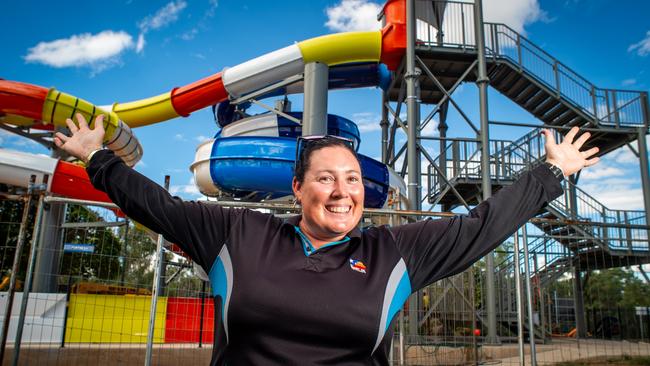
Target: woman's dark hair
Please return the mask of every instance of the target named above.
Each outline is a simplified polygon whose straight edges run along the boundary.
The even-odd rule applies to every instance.
[[[329,147],[342,147],[347,149],[355,158],[360,165],[360,161],[355,150],[354,149],[351,142],[343,139],[330,136],[323,136],[325,137],[314,139],[307,139],[299,140],[299,146],[296,148],[300,149],[297,155],[294,170],[294,175],[299,183],[303,183],[305,175],[310,166],[312,154],[318,150]]]

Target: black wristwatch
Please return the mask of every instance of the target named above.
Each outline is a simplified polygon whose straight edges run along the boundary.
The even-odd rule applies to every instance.
[[[551,163],[547,162],[545,162],[544,165],[546,165],[551,171],[556,178],[560,181],[562,181],[564,178],[564,174],[562,170],[557,166]]]

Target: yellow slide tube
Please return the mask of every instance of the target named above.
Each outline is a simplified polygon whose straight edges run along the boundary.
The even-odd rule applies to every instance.
[[[382,38],[380,31],[374,31],[372,32],[354,32],[340,33],[322,36],[314,38],[298,43],[305,64],[311,62],[320,62],[332,66],[345,63],[362,62],[380,62]]]
[[[175,118],[179,116],[174,109],[171,100],[171,91],[160,95],[136,101],[124,103],[115,103],[112,110],[126,123],[131,127],[139,127],[148,125]]]
[[[81,113],[92,127],[97,116],[101,114],[105,114],[104,127],[106,131],[104,142],[110,141],[114,135],[119,124],[119,117],[113,112],[103,110],[84,100],[56,90],[57,89],[50,89],[44,102],[42,116],[44,121],[51,122],[56,126],[67,127],[65,120],[70,118],[76,121],[74,117],[76,113]]]

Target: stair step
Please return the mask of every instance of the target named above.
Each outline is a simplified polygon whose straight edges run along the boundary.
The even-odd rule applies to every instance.
[[[515,97],[513,99],[516,103],[520,105],[524,105],[527,101],[537,93],[541,91],[539,87],[532,83],[531,82],[528,86]]]
[[[502,66],[495,68],[493,75],[489,75],[491,85],[496,85],[501,82],[501,80],[511,73],[512,71],[513,70],[506,66]]]
[[[542,119],[548,124],[553,124],[552,122],[559,116],[569,110],[569,108],[563,104],[560,104],[545,114]]]
[[[540,91],[528,100],[523,106],[526,110],[530,111],[534,109],[540,104],[550,97],[549,94],[542,90],[540,90]]]
[[[549,111],[555,107],[562,104],[561,103],[561,102],[553,96],[549,96],[543,103],[539,104],[536,108],[532,110],[532,114],[538,117],[543,120],[543,116]]]
[[[516,79],[520,76],[517,72],[511,70],[508,74],[497,83],[493,84],[495,88],[502,91],[506,91],[510,89],[515,83]]]
[[[519,77],[516,81],[504,94],[506,94],[510,99],[514,99],[517,96],[524,90],[532,84],[524,77]]]
[[[569,122],[574,119],[578,116],[576,112],[570,109],[568,109],[565,113],[560,116],[554,121],[553,125],[562,126],[566,125]]]

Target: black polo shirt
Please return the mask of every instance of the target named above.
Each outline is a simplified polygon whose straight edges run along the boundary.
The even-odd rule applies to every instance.
[[[562,193],[561,186],[548,167],[542,166],[522,175],[518,181],[464,215],[437,220],[426,220],[394,227],[373,227],[362,231],[355,229],[347,235],[348,239],[316,249],[310,248],[297,228],[300,215],[284,220],[272,215],[245,209],[231,209],[204,202],[183,201],[125,165],[110,150],[96,153],[87,168],[94,186],[105,192],[127,215],[177,244],[209,273],[215,301],[215,332],[212,365],[387,365],[393,323],[409,294],[437,280],[461,272],[498,245],[550,201]]]

